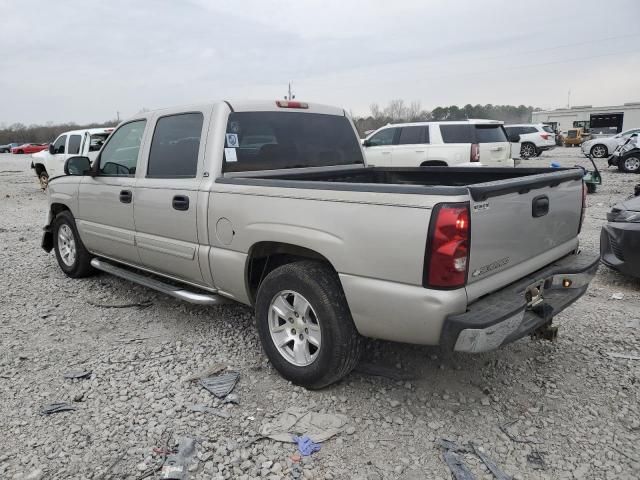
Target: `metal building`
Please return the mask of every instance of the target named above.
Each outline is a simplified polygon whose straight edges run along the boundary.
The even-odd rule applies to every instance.
[[[571,128],[582,127],[588,129],[593,134],[612,135],[633,128],[640,128],[640,102],[631,102],[618,106],[612,106],[594,107],[589,105],[534,112],[532,114],[532,123],[542,123],[549,124],[552,128],[564,131]]]

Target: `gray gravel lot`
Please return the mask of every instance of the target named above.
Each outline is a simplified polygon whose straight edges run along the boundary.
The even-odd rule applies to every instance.
[[[472,441],[515,479],[640,479],[640,361],[611,357],[608,352],[640,355],[640,283],[602,267],[586,296],[556,318],[561,331],[557,343],[524,339],[496,352],[471,356],[444,352],[434,348],[370,341],[364,361],[390,367],[395,374],[411,376],[411,380],[395,380],[355,372],[339,384],[321,391],[307,391],[282,380],[263,357],[253,323],[253,311],[240,305],[210,308],[189,305],[105,274],[78,281],[66,278],[53,257],[40,249],[41,230],[46,214],[46,196],[39,189],[28,156],[0,155],[0,382],[0,479],[108,479],[137,478],[162,458],[152,448],[173,446],[179,437],[188,436],[198,439],[196,456],[190,467],[192,479],[230,478],[407,479],[452,478],[435,440],[446,437],[462,444]],[[256,438],[262,424],[290,407],[347,415],[349,428],[323,444],[321,450],[293,466],[294,445]],[[600,228],[611,205],[630,195],[640,176],[603,169],[604,185],[588,199],[589,207],[581,238],[582,249],[598,249]],[[224,404],[187,377],[217,362],[242,373],[236,388],[239,404]],[[525,164],[546,166],[555,158],[564,166],[587,163],[576,148],[559,148]],[[462,459],[479,478],[493,478],[477,456],[465,452]],[[40,407],[55,402],[71,402],[76,410],[43,417]],[[195,403],[227,410],[229,418],[188,410]],[[91,304],[118,304],[151,301],[149,308],[103,308]],[[64,380],[64,371],[91,369],[90,379]]]

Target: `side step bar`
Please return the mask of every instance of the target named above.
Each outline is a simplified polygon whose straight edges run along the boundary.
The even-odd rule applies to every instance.
[[[202,305],[219,305],[232,303],[231,301],[221,296],[211,293],[203,293],[187,290],[171,284],[163,282],[111,264],[97,258],[93,258],[90,263],[94,268],[158,291],[178,299],[186,301],[190,303]]]

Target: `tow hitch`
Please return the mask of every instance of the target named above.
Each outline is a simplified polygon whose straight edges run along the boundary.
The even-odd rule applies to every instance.
[[[553,325],[551,320],[539,327],[531,333],[531,338],[537,340],[547,340],[552,342],[556,340],[558,335],[558,327]]]

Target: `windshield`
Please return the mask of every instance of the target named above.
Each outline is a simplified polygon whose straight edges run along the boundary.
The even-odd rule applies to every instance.
[[[229,115],[226,131],[223,172],[236,172],[307,167],[360,164],[364,163],[361,148],[356,134],[350,122],[346,116],[292,112],[234,112]]]

